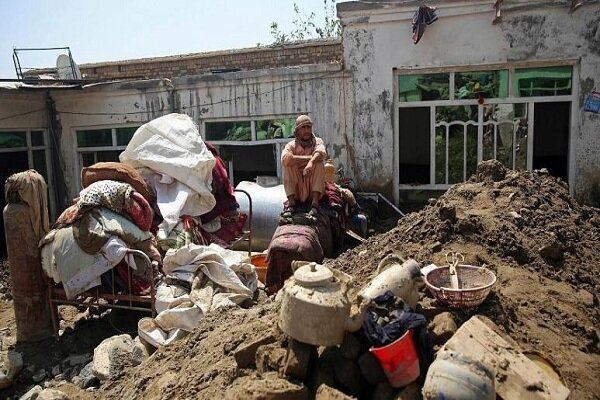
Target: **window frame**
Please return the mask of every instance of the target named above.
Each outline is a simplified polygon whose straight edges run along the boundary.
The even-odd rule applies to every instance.
[[[81,188],[81,174],[77,171],[81,171],[83,167],[83,153],[93,153],[95,162],[94,163],[98,162],[97,159],[97,152],[108,151],[122,151],[126,149],[127,145],[117,145],[117,135],[116,130],[120,128],[139,128],[142,124],[137,123],[135,124],[102,125],[94,126],[79,126],[73,128],[73,134],[75,145],[75,150],[77,162],[75,166],[79,169],[75,171],[74,177],[76,175],[78,188]],[[111,131],[111,136],[112,146],[79,147],[77,140],[77,135],[78,131],[108,130],[109,128]]]
[[[526,103],[528,108],[527,147],[527,170],[532,169],[533,151],[533,139],[535,103],[558,102],[571,102],[571,116],[569,138],[568,163],[568,174],[570,183],[574,181],[574,169],[572,161],[574,157],[574,135],[576,131],[577,111],[577,95],[579,91],[579,60],[574,59],[566,60],[548,60],[537,62],[517,62],[481,65],[470,65],[412,69],[405,68],[401,69],[396,68],[392,70],[394,101],[394,110],[392,119],[393,127],[394,174],[393,179],[394,199],[398,204],[401,190],[447,190],[453,184],[435,184],[435,147],[436,107],[443,106],[465,106],[474,105],[478,107],[478,120],[476,125],[478,130],[477,151],[477,159],[479,163],[483,158],[482,140],[484,127],[483,114],[483,104],[478,103],[478,99],[469,99],[461,100],[455,99],[455,73],[473,72],[497,70],[508,70],[508,96],[501,98],[486,98],[484,104],[511,104]],[[399,159],[400,155],[399,142],[399,108],[430,107],[430,171],[429,184],[400,184]],[[515,70],[527,68],[571,66],[572,70],[571,95],[523,97],[518,97],[515,93]],[[416,101],[399,101],[399,75],[410,75],[433,74],[436,73],[450,73],[450,100]],[[448,157],[446,157],[446,169],[448,162]],[[573,185],[569,185],[572,192]]]
[[[4,148],[0,148],[0,155],[4,153],[19,152],[27,151],[28,163],[28,169],[35,169],[33,152],[43,150],[45,155],[46,170],[47,176],[47,183],[49,194],[49,211],[52,216],[56,214],[56,205],[54,195],[54,176],[52,168],[49,140],[49,135],[48,130],[45,126],[41,128],[29,128],[23,129],[13,128],[1,129],[2,132],[26,132],[26,146]],[[44,141],[44,145],[32,145],[31,132],[42,132],[42,136]]]
[[[242,146],[275,145],[276,150],[275,157],[275,164],[277,168],[277,177],[282,183],[282,168],[280,160],[283,149],[287,143],[294,139],[292,138],[270,139],[262,140],[258,140],[256,134],[256,121],[272,120],[279,119],[294,119],[300,114],[311,115],[307,112],[300,112],[292,114],[249,116],[218,118],[206,118],[201,121],[201,137],[206,142],[206,123],[223,122],[231,122],[250,121],[251,125],[251,139],[243,141],[230,141],[226,140],[212,141],[208,140],[208,142],[215,146]],[[234,174],[233,161],[229,159],[228,168],[229,179],[233,182],[234,180],[233,172]]]

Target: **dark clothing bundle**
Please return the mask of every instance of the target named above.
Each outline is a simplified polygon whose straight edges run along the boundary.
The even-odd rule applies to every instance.
[[[413,18],[412,25],[412,37],[414,44],[417,44],[420,40],[425,30],[426,26],[431,24],[436,21],[438,18],[435,13],[435,7],[431,7],[424,5],[419,7],[415,14]]]

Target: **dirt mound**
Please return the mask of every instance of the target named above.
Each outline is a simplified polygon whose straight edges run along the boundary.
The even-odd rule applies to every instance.
[[[430,263],[443,264],[446,251],[458,251],[465,255],[467,264],[485,265],[496,273],[498,280],[491,295],[475,310],[451,312],[460,324],[474,314],[483,314],[491,318],[525,350],[541,352],[555,364],[572,392],[571,397],[579,399],[597,399],[597,378],[600,374],[600,346],[597,328],[600,324],[598,301],[600,277],[600,216],[599,210],[578,205],[570,196],[566,185],[543,171],[517,172],[507,170],[495,161],[479,164],[476,175],[466,183],[456,185],[420,212],[407,215],[389,232],[371,238],[364,244],[326,263],[353,275],[360,286],[368,283],[381,259],[392,251],[416,259],[424,265]],[[262,337],[277,324],[277,303],[264,303],[249,310],[234,309],[208,316],[187,339],[159,351],[143,364],[130,370],[119,379],[104,385],[97,393],[98,398],[118,399],[123,398],[215,398],[244,384],[257,371],[237,367],[232,353],[242,344]],[[423,292],[419,307],[424,313],[436,302]]]
[[[597,297],[600,280],[600,246],[600,210],[577,204],[569,194],[567,185],[543,171],[523,172],[508,171],[497,161],[481,162],[475,175],[466,183],[453,186],[443,195],[420,212],[407,215],[399,221],[396,228],[387,233],[373,238],[364,245],[349,251],[336,259],[332,264],[360,279],[369,278],[377,261],[390,252],[399,251],[424,263],[443,262],[442,254],[452,245],[480,246],[486,249],[481,253],[472,254],[478,265],[491,263],[486,257],[493,254],[505,263],[520,265],[553,279],[570,283],[576,287],[590,291]]]

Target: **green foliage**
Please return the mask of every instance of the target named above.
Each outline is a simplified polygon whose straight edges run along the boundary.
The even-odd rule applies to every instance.
[[[341,21],[336,17],[335,8],[335,4],[336,0],[323,0],[324,14],[324,21],[321,23],[315,21],[315,13],[311,12],[307,14],[301,11],[297,3],[294,3],[294,12],[296,17],[293,22],[294,26],[294,30],[286,34],[279,29],[279,24],[275,21],[271,22],[270,28],[274,41],[274,45],[282,45],[294,41],[315,38],[332,38],[341,36]]]

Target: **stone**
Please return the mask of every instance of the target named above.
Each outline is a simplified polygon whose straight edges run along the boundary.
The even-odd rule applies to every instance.
[[[376,385],[380,383],[384,383],[388,381],[384,371],[379,362],[371,353],[366,352],[358,358],[358,365],[363,376],[370,385]]]
[[[41,391],[38,396],[36,400],[69,400],[69,397],[63,392],[59,390],[55,389],[48,388]]]
[[[500,161],[495,160],[488,160],[480,162],[477,166],[476,171],[476,182],[484,182],[488,181],[498,182],[504,180],[506,176],[507,170]]]
[[[257,371],[262,373],[270,371],[277,371],[283,367],[286,355],[286,349],[281,348],[278,343],[272,343],[274,344],[265,345],[258,348],[256,352],[256,357],[255,362]]]
[[[362,345],[356,336],[352,334],[347,333],[344,337],[343,343],[340,347],[340,351],[344,357],[350,360],[356,360],[360,353],[362,349]]]
[[[377,385],[373,391],[371,399],[374,400],[389,400],[393,398],[394,394],[394,390],[389,383],[385,382],[387,383],[381,383]]]
[[[334,369],[334,376],[336,381],[349,393],[358,397],[362,397],[368,387],[367,382],[361,373],[361,369],[354,362],[342,357]]]
[[[440,251],[442,249],[443,245],[440,241],[437,241],[430,245],[430,250],[435,253]]]
[[[61,366],[59,365],[55,365],[52,369],[51,373],[53,377],[54,377],[58,376],[61,372]]]
[[[431,206],[433,206],[437,203],[437,199],[435,198],[429,198],[428,200],[428,204]]]
[[[261,338],[238,348],[234,353],[234,358],[239,368],[245,368],[251,365],[255,362],[257,349],[261,346],[273,343],[277,340],[276,339],[273,334],[269,334]]]
[[[98,378],[94,375],[93,370],[93,362],[90,362],[82,369],[77,377],[78,378],[77,383],[73,382],[83,389],[86,389],[93,386],[98,386],[100,382]]]
[[[39,383],[43,381],[47,376],[46,370],[42,369],[35,373],[32,378],[35,383]]]
[[[455,207],[447,204],[442,204],[439,208],[438,212],[439,212],[440,221],[441,220],[447,220],[451,222],[455,222],[456,220],[456,211]]]
[[[148,358],[151,356],[146,346],[140,340],[139,336],[134,339],[134,345],[132,355],[132,364],[135,366],[139,365]]]
[[[253,376],[244,376],[237,379],[229,387],[225,393],[224,399],[237,400],[257,399],[266,400],[308,400],[309,392],[305,386],[293,383],[285,379],[279,377],[277,372],[270,372],[265,374],[260,378]]]
[[[325,384],[331,387],[335,386],[334,371],[339,361],[344,358],[338,347],[326,347],[321,353],[316,361],[316,366],[309,369],[306,381],[307,386],[314,392],[316,391],[321,384]]]
[[[311,358],[316,358],[317,352],[315,346],[290,339],[283,367],[281,371],[284,375],[290,376],[303,381],[305,380]]]
[[[38,398],[39,392],[40,394],[43,390],[41,386],[37,385],[28,390],[24,395],[23,395],[18,399],[21,400],[34,400]]]
[[[394,400],[422,400],[421,387],[417,382],[413,382],[401,390],[396,397],[393,397]]]
[[[325,384],[321,384],[318,388],[316,392],[315,400],[350,400],[354,398],[347,395],[340,391],[329,386]]]
[[[562,257],[563,249],[561,244],[555,241],[551,241],[553,242],[548,243],[541,247],[538,251],[539,253],[546,261],[551,263],[560,260]]]
[[[437,345],[441,345],[451,338],[458,328],[454,319],[453,315],[449,312],[444,312],[435,316],[429,327],[432,334],[432,339],[433,343]]]
[[[10,349],[7,353],[7,358],[6,373],[0,372],[0,390],[10,387],[13,383],[16,377],[23,368],[23,359],[21,354]]]
[[[578,291],[577,295],[583,304],[587,307],[593,307],[594,305],[594,295],[591,293],[583,289],[582,289]]]
[[[72,355],[68,357],[65,361],[66,362],[72,367],[83,365],[87,364],[90,360],[92,355],[88,354],[82,354],[80,355]]]
[[[134,344],[132,338],[127,334],[112,336],[104,340],[94,349],[93,366],[92,365],[93,374],[100,380],[112,379],[118,375],[127,367],[132,366],[132,357]]]

